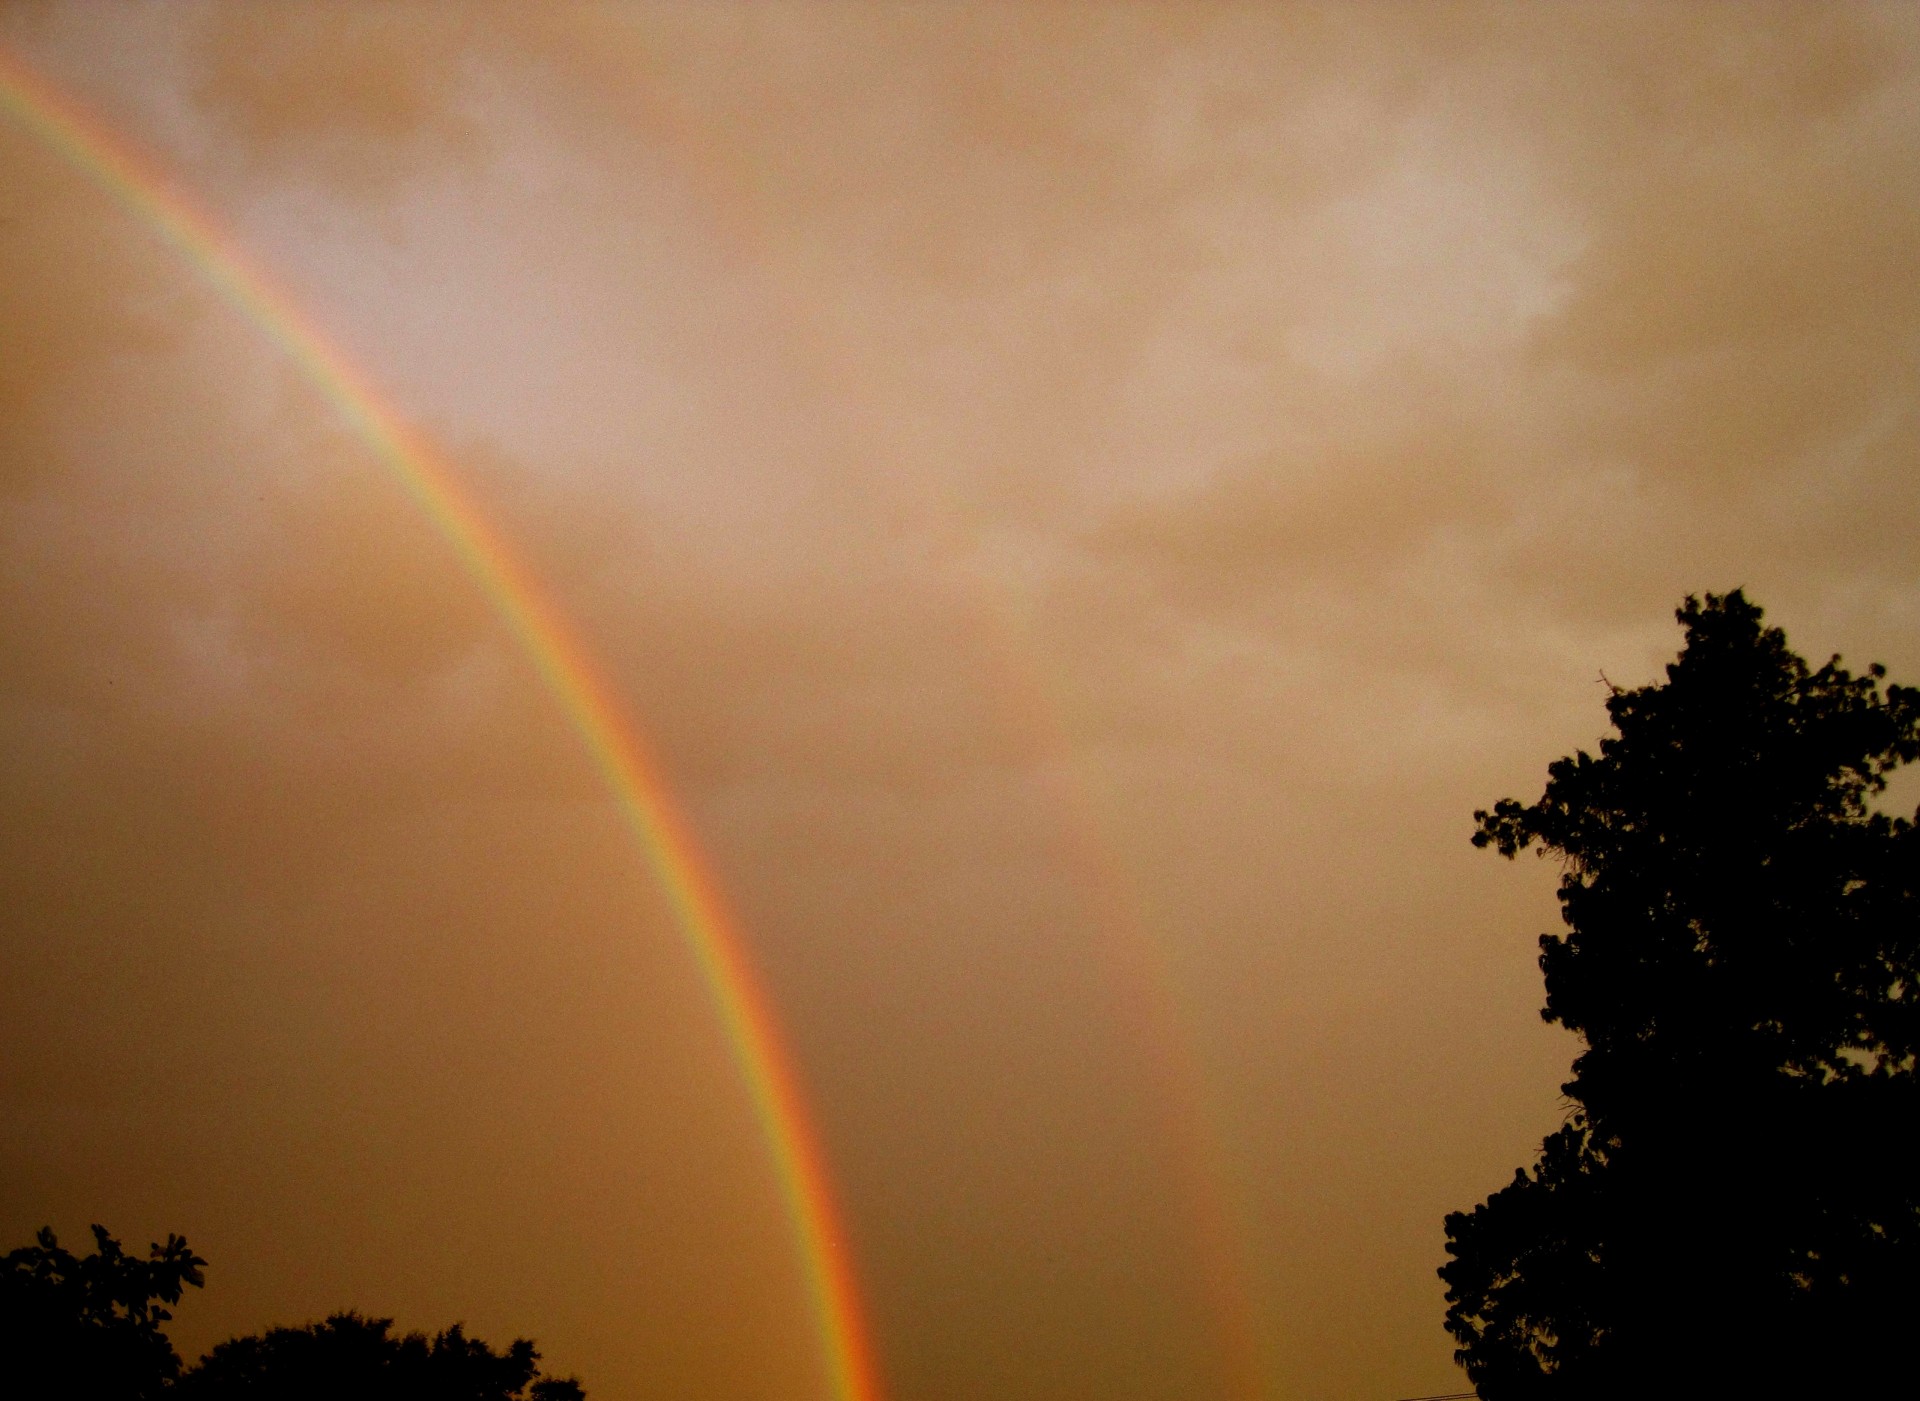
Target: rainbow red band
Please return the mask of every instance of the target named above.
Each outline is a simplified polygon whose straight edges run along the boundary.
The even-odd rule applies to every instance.
[[[192,265],[219,296],[281,349],[409,492],[452,548],[576,729],[666,891],[688,948],[700,966],[764,1135],[796,1239],[820,1335],[824,1363],[834,1401],[880,1401],[875,1357],[864,1324],[849,1248],[829,1186],[824,1154],[769,1003],[711,871],[648,750],[562,615],[465,493],[450,468],[227,236],[128,146],[6,48],[0,45],[0,108],[143,222]]]

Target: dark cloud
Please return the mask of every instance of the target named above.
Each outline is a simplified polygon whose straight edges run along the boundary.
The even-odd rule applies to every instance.
[[[462,7],[462,14],[434,16],[419,7],[398,7],[361,0],[332,0],[318,5],[202,6],[186,45],[194,98],[230,150],[240,152],[267,170],[323,181],[350,194],[392,196],[402,182],[474,162],[485,148],[471,85],[477,48],[484,52],[489,23],[503,17],[486,6]]]

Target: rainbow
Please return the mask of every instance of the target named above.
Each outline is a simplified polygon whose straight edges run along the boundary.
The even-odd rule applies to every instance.
[[[1076,760],[1065,718],[1067,708],[1017,601],[979,580],[973,586],[981,658],[991,678],[986,687],[1010,726],[1030,744],[1029,759],[1055,779],[1047,786],[1064,842],[1061,854],[1088,914],[1106,935],[1108,994],[1147,1051],[1141,1062],[1159,1125],[1171,1150],[1169,1165],[1192,1231],[1199,1298],[1211,1317],[1218,1355],[1222,1401],[1260,1401],[1269,1392],[1263,1305],[1244,1246],[1243,1194],[1234,1187],[1219,1104],[1213,1097],[1172,963],[1150,926],[1145,900],[1105,828],[1086,766]],[[835,325],[835,305],[804,294],[804,279],[781,275],[780,217],[764,200],[764,181],[747,158],[668,93],[622,80],[617,91],[679,157],[678,175],[703,204],[709,227],[764,275],[760,289],[785,331],[792,367],[808,379],[856,441],[897,459],[888,416],[873,406],[865,377],[849,361],[846,329]],[[918,511],[917,520],[956,557],[967,553],[968,506],[937,488],[916,495],[909,473],[890,480],[893,504]],[[643,40],[631,10],[595,10],[594,42],[579,49],[598,63]]]
[[[1171,1150],[1169,1164],[1193,1233],[1200,1298],[1210,1315],[1219,1355],[1219,1395],[1226,1401],[1260,1401],[1268,1392],[1261,1305],[1243,1243],[1245,1232],[1216,1104],[1171,961],[1151,930],[1143,896],[1105,829],[1085,766],[1074,758],[1061,698],[1017,602],[981,582],[973,587],[981,655],[992,679],[986,687],[1011,725],[1030,744],[1029,760],[1055,777],[1048,787],[1064,840],[1062,855],[1088,914],[1107,936],[1108,994],[1148,1052],[1141,1060],[1159,1124]],[[680,156],[679,176],[700,198],[710,223],[748,261],[768,271],[780,266],[780,250],[769,235],[780,220],[759,198],[764,183],[743,156],[670,96],[649,95],[644,84],[622,83],[618,89]],[[850,367],[844,331],[832,325],[834,306],[802,295],[798,280],[769,272],[761,286],[792,346],[789,359],[844,421],[855,440],[870,445],[888,442],[888,416],[872,407],[863,377]],[[953,555],[965,555],[969,508],[956,498],[932,489],[917,501],[921,522]],[[617,8],[599,12],[593,56],[602,59],[636,40],[632,13]],[[896,504],[913,496],[913,486],[896,482]]]
[[[450,466],[217,224],[170,185],[158,168],[0,43],[0,110],[96,184],[193,266],[219,296],[285,354],[409,493],[454,551],[575,729],[667,894],[679,928],[705,979],[764,1136],[793,1229],[822,1344],[824,1365],[835,1401],[880,1401],[876,1358],[865,1327],[848,1244],[829,1185],[824,1152],[766,994],[709,865],[650,753],[563,615],[462,488]]]

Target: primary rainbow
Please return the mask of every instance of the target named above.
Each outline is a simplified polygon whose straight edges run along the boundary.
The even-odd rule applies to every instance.
[[[403,485],[445,538],[571,721],[661,881],[689,948],[702,971],[760,1123],[794,1229],[835,1401],[880,1401],[876,1362],[865,1330],[848,1245],[828,1183],[823,1152],[767,998],[708,864],[651,756],[568,623],[460,486],[452,470],[210,217],[187,202],[147,160],[0,44],[0,109],[112,196],[193,265],[216,292],[286,354]]]

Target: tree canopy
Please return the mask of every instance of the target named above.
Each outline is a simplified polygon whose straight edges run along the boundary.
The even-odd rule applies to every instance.
[[[1546,1017],[1580,1036],[1564,1126],[1546,1140],[1536,1163],[1472,1211],[1447,1217],[1447,1324],[1469,1376],[1488,1400],[1668,1394],[1845,1394],[1874,1377],[1913,1375],[1906,1348],[1920,1300],[1920,828],[1873,805],[1896,767],[1920,755],[1920,692],[1886,682],[1879,665],[1856,677],[1835,658],[1813,670],[1740,592],[1688,599],[1678,613],[1686,642],[1662,683],[1610,693],[1611,737],[1550,766],[1544,795],[1528,806],[1508,798],[1477,814],[1474,843],[1512,857],[1531,847],[1559,858],[1563,932],[1540,937]]]
[[[62,1248],[51,1230],[41,1230],[36,1243],[0,1258],[0,1396],[85,1401],[373,1401],[585,1401],[578,1381],[540,1375],[535,1344],[519,1338],[500,1353],[456,1324],[433,1335],[393,1332],[393,1320],[345,1312],[299,1328],[279,1327],[219,1344],[195,1366],[185,1368],[163,1329],[186,1286],[202,1287],[204,1261],[178,1235],[151,1247],[146,1260],[128,1255],[104,1228],[94,1225],[95,1254],[79,1258]]]
[[[302,1328],[277,1328],[220,1344],[182,1377],[172,1394],[181,1401],[331,1401],[346,1396],[361,1401],[583,1401],[584,1394],[576,1380],[539,1377],[539,1355],[532,1342],[520,1338],[499,1354],[457,1324],[434,1335],[393,1333],[393,1321],[346,1312]]]
[[[94,1225],[95,1253],[80,1258],[63,1248],[50,1228],[39,1231],[35,1243],[0,1256],[0,1393],[18,1396],[72,1397],[76,1401],[145,1401],[161,1395],[179,1374],[180,1361],[162,1328],[187,1286],[202,1287],[204,1262],[179,1235],[151,1246],[146,1259],[128,1255],[103,1227]]]

